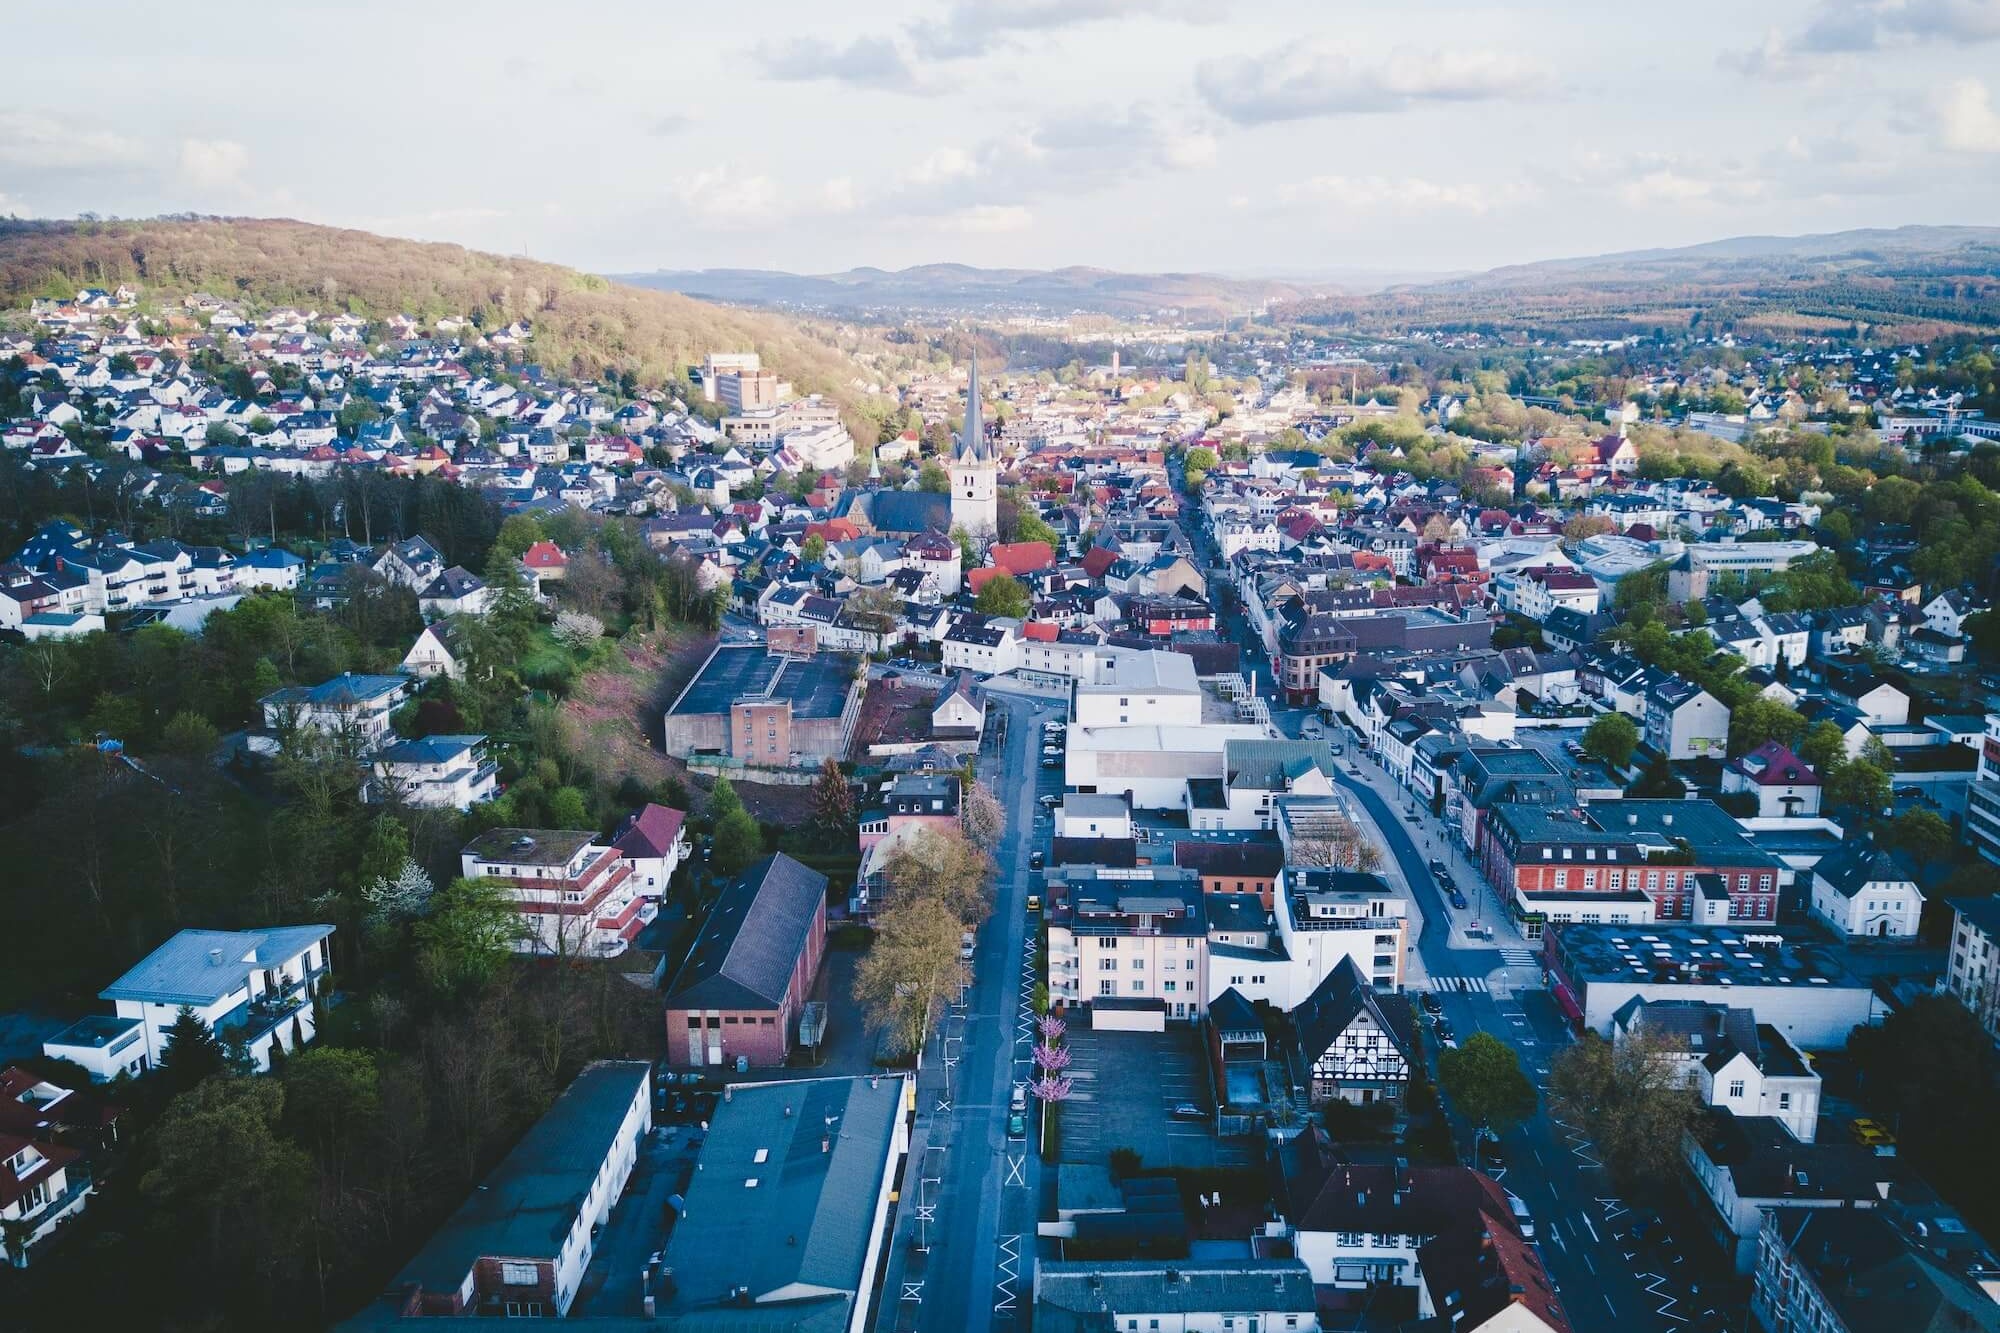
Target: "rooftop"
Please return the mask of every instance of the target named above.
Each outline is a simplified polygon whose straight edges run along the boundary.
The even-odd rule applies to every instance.
[[[665,1307],[676,1314],[720,1305],[744,1287],[754,1302],[779,1293],[865,1295],[863,1269],[874,1233],[876,1204],[893,1151],[906,1084],[900,1077],[855,1077],[733,1085],[714,1113],[663,1262],[676,1276],[677,1288]]]
[[[278,966],[334,933],[333,924],[313,924],[253,931],[182,930],[100,993],[102,999],[205,1007],[245,987],[251,974]]]
[[[1821,943],[1809,936],[1788,936],[1777,930],[1742,930],[1730,927],[1564,923],[1550,926],[1565,971],[1577,982],[1618,981],[1724,986],[1864,987],[1866,983],[1846,967],[1840,947]]]
[[[836,718],[842,713],[857,666],[855,658],[827,652],[808,658],[771,653],[759,644],[719,644],[667,712],[676,716],[726,713],[739,700],[754,698],[789,702],[795,718]]]
[[[485,863],[532,866],[567,866],[577,854],[594,841],[595,833],[586,831],[507,828],[494,828],[479,834],[464,849],[465,854]]]

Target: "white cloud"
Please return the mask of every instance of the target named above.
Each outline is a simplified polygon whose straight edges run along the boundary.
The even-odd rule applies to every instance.
[[[999,43],[1027,33],[1042,33],[1093,22],[1138,18],[1202,21],[1222,18],[1224,6],[1211,0],[976,0],[955,0],[941,20],[916,24],[911,30],[911,37],[922,54],[935,59],[956,59],[983,55]]]
[[[1624,183],[1618,189],[1619,198],[1629,207],[1680,206],[1706,205],[1715,198],[1719,181],[1712,177],[1688,175],[1669,167],[1661,167],[1643,173]]]
[[[930,91],[903,44],[895,38],[862,37],[844,45],[825,38],[803,37],[761,47],[755,53],[766,75],[784,81],[831,81],[869,89],[913,93]]]
[[[184,182],[197,189],[212,190],[241,188],[250,160],[248,149],[240,143],[226,139],[203,139],[190,138],[182,140],[179,155],[179,171]]]
[[[1409,177],[1324,175],[1281,186],[1276,195],[1281,203],[1328,203],[1349,211],[1412,214],[1451,212],[1479,215],[1531,198],[1537,193],[1533,187],[1519,182],[1495,187],[1469,182],[1441,182]]]
[[[668,183],[669,191],[691,222],[698,226],[719,229],[769,223],[779,216],[784,196],[776,182],[769,176],[723,169],[707,169],[673,178]]]
[[[1864,52],[1930,42],[1966,44],[2000,40],[2000,0],[1818,0],[1800,27],[1799,47],[1819,53]]]
[[[1213,111],[1240,125],[1257,125],[1316,117],[1402,111],[1426,104],[1478,102],[1526,97],[1546,89],[1549,79],[1537,65],[1520,58],[1484,51],[1432,51],[1401,47],[1376,64],[1361,65],[1345,53],[1319,44],[1292,44],[1250,58],[1206,61],[1196,71],[1196,87]]]
[[[1944,144],[1956,151],[1974,153],[2000,153],[2000,112],[1995,111],[1989,89],[1976,79],[1967,78],[1956,81],[1940,91],[1935,98],[1934,107]]]
[[[844,176],[831,179],[823,183],[818,192],[818,201],[821,211],[830,214],[845,214],[855,212],[859,205],[859,198],[854,179]]]
[[[0,109],[0,166],[25,170],[74,171],[132,165],[144,157],[140,142],[112,131],[87,129],[63,123],[43,113],[25,110]]]
[[[939,220],[945,229],[961,234],[986,235],[1025,231],[1034,225],[1034,214],[1024,206],[987,204],[974,206],[945,215]]]

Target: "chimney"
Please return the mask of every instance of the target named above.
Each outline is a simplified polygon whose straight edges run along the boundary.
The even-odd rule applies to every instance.
[[[209,961],[210,965],[218,967],[222,965],[223,961],[223,950],[220,948],[211,948],[208,953]]]

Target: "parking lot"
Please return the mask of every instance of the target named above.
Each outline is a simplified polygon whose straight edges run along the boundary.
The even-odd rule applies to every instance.
[[[1074,1060],[1068,1071],[1075,1089],[1062,1111],[1061,1161],[1103,1166],[1115,1148],[1133,1148],[1145,1166],[1207,1167],[1249,1165],[1255,1160],[1256,1142],[1246,1139],[1218,1139],[1213,1121],[1214,1100],[1195,1028],[1171,1026],[1165,1033],[1099,1032],[1073,1025],[1066,1038]],[[1186,1102],[1201,1108],[1202,1119],[1176,1119],[1172,1108]]]

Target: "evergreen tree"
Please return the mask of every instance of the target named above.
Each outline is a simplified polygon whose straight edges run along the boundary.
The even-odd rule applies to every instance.
[[[168,1030],[159,1061],[160,1074],[175,1092],[184,1092],[224,1069],[228,1058],[225,1048],[208,1026],[189,1006],[182,1005]]]

